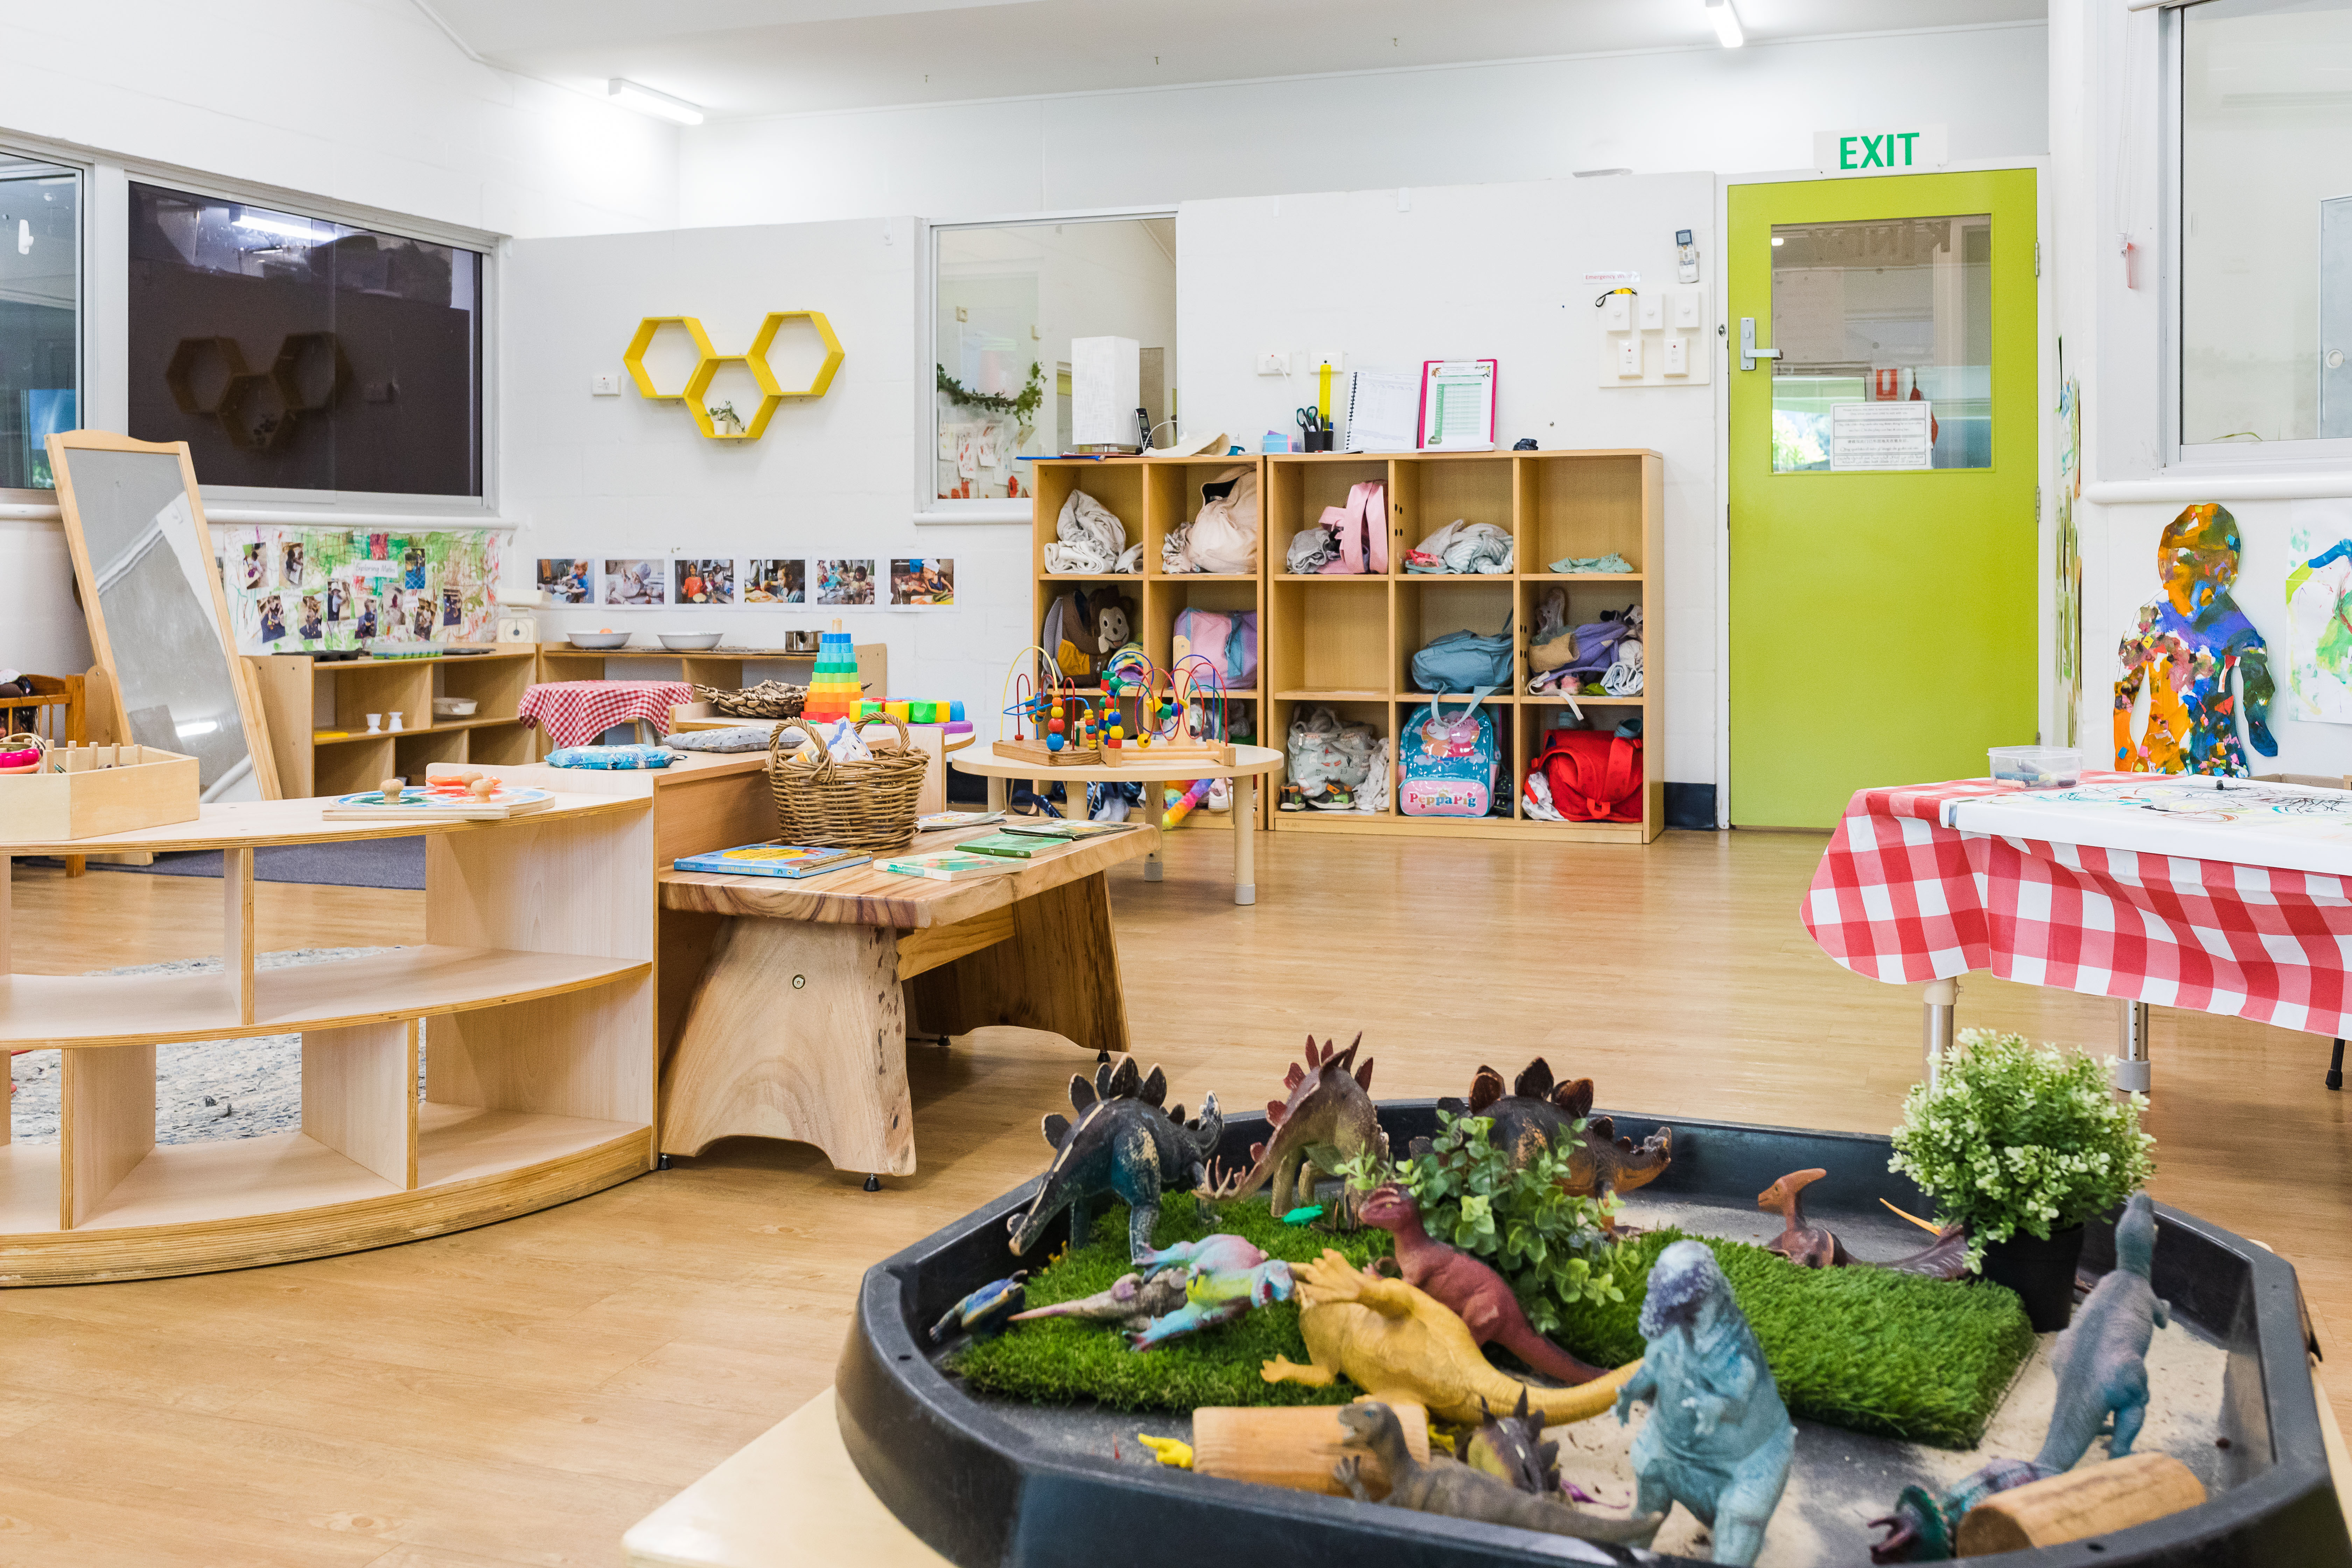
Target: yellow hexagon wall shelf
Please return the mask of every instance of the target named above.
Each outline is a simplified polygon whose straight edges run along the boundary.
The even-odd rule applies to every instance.
[[[698,319],[684,316],[644,318],[625,355],[625,363],[640,394],[648,400],[684,401],[688,414],[704,437],[723,440],[754,440],[761,437],[778,406],[785,399],[823,397],[845,354],[824,313],[808,310],[767,313],[746,354],[719,355]],[[806,388],[782,389],[766,357],[782,325],[793,320],[806,321],[817,334],[824,349],[824,358]],[[642,361],[659,329],[675,324],[688,331],[698,358],[683,388],[674,393],[656,390]],[[740,365],[749,372],[761,395],[752,416],[740,432],[719,430],[704,400],[720,368]]]

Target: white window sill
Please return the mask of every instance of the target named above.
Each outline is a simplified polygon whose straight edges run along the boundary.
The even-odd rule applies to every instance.
[[[912,521],[919,525],[949,525],[1027,523],[1033,520],[1033,504],[1027,497],[997,500],[962,502],[951,509],[919,510],[912,514]]]
[[[2156,479],[2087,482],[2082,489],[2083,500],[2095,504],[2236,502],[2352,498],[2352,467],[2285,473],[2257,473],[2206,468],[2192,470],[2173,468]]]

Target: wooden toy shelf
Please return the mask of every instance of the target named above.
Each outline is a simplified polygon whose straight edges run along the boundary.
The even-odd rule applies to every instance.
[[[550,810],[500,823],[325,823],[318,799],[205,806],[199,821],[73,842],[83,852],[222,850],[222,973],[55,977],[0,972],[0,1047],[61,1048],[60,1141],[16,1144],[0,1110],[0,1286],[47,1285],[200,1272],[356,1250],[511,1217],[607,1187],[651,1168],[656,1076],[654,907],[646,873],[654,855],[650,795],[562,794]],[[253,866],[257,847],[420,835],[427,837],[426,942],[343,961],[268,969],[255,967]],[[300,1033],[300,1131],[172,1144],[156,1143],[156,1044]],[[61,852],[62,845],[0,838],[0,960],[5,960],[9,858]],[[426,1089],[416,1092],[420,1040]]]
[[[1262,650],[1268,744],[1281,745],[1297,707],[1325,703],[1345,719],[1369,721],[1394,743],[1403,721],[1428,696],[1414,689],[1409,668],[1415,651],[1448,631],[1496,634],[1509,617],[1516,647],[1513,686],[1488,697],[1505,761],[1496,793],[1508,796],[1509,813],[1475,819],[1402,816],[1391,799],[1386,812],[1272,812],[1275,830],[1647,844],[1663,831],[1666,637],[1662,457],[1649,450],[1611,450],[1454,454],[1276,454],[1265,458],[1264,560],[1278,569],[1267,577]],[[1559,696],[1527,694],[1527,652],[1542,595],[1553,585],[1566,588],[1570,626],[1638,602],[1643,607],[1644,689],[1636,697],[1577,696],[1575,703],[1612,724],[1638,713],[1645,741],[1642,821],[1627,824],[1549,823],[1527,816],[1519,784],[1546,732],[1568,709]],[[1364,480],[1388,487],[1390,572],[1381,575],[1296,575],[1279,571],[1290,540]],[[1515,571],[1505,575],[1407,574],[1404,552],[1455,519],[1496,524],[1515,539]],[[1633,574],[1554,574],[1545,569],[1555,559],[1601,557],[1615,552],[1634,566]]]
[[[1075,586],[1091,591],[1110,584],[1136,602],[1135,634],[1148,658],[1163,669],[1171,667],[1175,617],[1187,607],[1231,615],[1252,610],[1259,615],[1262,656],[1266,603],[1265,568],[1281,562],[1280,546],[1268,552],[1261,540],[1260,572],[1249,574],[1173,574],[1162,570],[1162,544],[1171,530],[1190,521],[1200,509],[1200,486],[1238,468],[1256,470],[1264,500],[1266,459],[1255,455],[1176,459],[1153,458],[1042,459],[1033,464],[1033,641],[1054,598]],[[1047,572],[1044,548],[1056,541],[1059,512],[1074,489],[1099,500],[1126,526],[1129,544],[1143,543],[1142,569],[1135,574]],[[1271,744],[1262,679],[1257,688],[1225,692],[1235,717],[1254,720],[1258,744]],[[1231,814],[1194,810],[1182,827],[1231,828]],[[1273,785],[1261,784],[1256,826],[1264,826]],[[972,716],[982,740],[994,739],[993,715]]]
[[[422,778],[428,763],[520,764],[536,757],[537,733],[520,724],[519,708],[524,689],[534,678],[533,647],[497,645],[481,653],[415,658],[326,660],[301,654],[247,656],[261,694],[282,792],[288,798],[346,794],[373,788],[386,775]],[[438,718],[432,703],[436,696],[474,700],[478,707],[467,718]],[[403,714],[404,729],[398,734],[365,732],[367,713]]]

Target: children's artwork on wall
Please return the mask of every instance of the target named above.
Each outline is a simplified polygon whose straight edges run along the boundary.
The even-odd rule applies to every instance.
[[[2274,692],[2265,641],[2235,603],[2231,591],[2238,574],[2242,541],[2232,514],[2215,503],[2189,506],[2165,528],[2157,555],[2162,591],[2146,605],[2119,647],[2121,672],[2115,688],[2114,739],[2117,771],[2245,775],[2249,771],[2237,721],[2242,694],[2247,740],[2266,758],[2278,751],[2266,721]],[[2145,733],[2135,741],[2132,712],[2143,684],[2149,693]]]
[[[890,563],[890,604],[902,607],[931,607],[952,606],[955,603],[955,564],[952,558],[893,558]]]
[[[412,535],[315,529],[247,528],[224,531],[223,549],[235,568],[225,584],[239,647],[247,651],[280,653],[337,651],[360,647],[377,637],[460,642],[492,641],[504,533],[489,530],[448,530]]]
[[[535,580],[537,587],[554,604],[577,605],[593,602],[594,560],[581,558],[539,558],[536,562]]]
[[[753,559],[745,563],[743,601],[748,605],[803,604],[806,602],[806,562],[800,559]]]
[[[603,605],[620,607],[658,607],[667,605],[668,585],[667,563],[664,560],[608,558],[604,560],[601,576]]]
[[[2284,579],[2284,590],[2289,622],[2288,685],[2296,719],[2324,722],[2352,723],[2352,502],[2296,502],[2288,542],[2294,564]]]
[[[2075,507],[2080,496],[2081,390],[2077,378],[2068,377],[2062,384],[2060,403],[2061,439],[2055,518],[2055,566],[2053,673],[2058,706],[2058,744],[2071,748],[2077,743],[2083,682],[2082,647],[2082,571]]]
[[[813,569],[815,581],[815,604],[822,605],[872,605],[875,602],[875,562],[872,558],[852,559],[819,559],[814,561]]]
[[[682,605],[730,605],[736,603],[735,559],[680,558],[673,560],[674,603]]]

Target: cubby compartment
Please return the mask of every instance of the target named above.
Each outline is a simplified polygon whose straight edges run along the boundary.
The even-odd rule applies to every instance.
[[[1331,700],[1385,698],[1391,689],[1391,584],[1387,579],[1339,578],[1276,579],[1270,589],[1273,627],[1261,650],[1276,696]]]
[[[1414,655],[1442,636],[1465,630],[1484,638],[1516,629],[1513,582],[1507,577],[1440,575],[1410,577],[1397,583],[1395,689],[1402,699],[1417,697],[1426,690],[1413,679],[1412,666]],[[1511,658],[1509,670],[1497,693],[1507,700],[1523,682],[1519,640]]]
[[[1394,543],[1403,528],[1397,507],[1389,460],[1382,457],[1353,454],[1304,457],[1268,462],[1265,483],[1266,531],[1264,565],[1269,578],[1297,580],[1286,572],[1286,554],[1297,533],[1318,523],[1327,507],[1345,507],[1353,485],[1368,481],[1382,485],[1391,540],[1391,570],[1401,569],[1401,551]]]
[[[1174,637],[1180,616],[1189,609],[1235,617],[1259,615],[1255,579],[1232,580],[1207,577],[1189,578],[1181,575],[1156,579],[1147,585],[1140,638],[1145,653],[1164,671],[1175,668]],[[1228,686],[1228,693],[1255,692],[1262,681],[1255,677],[1246,682],[1235,680]],[[1263,619],[1258,626],[1259,677],[1263,671]]]
[[[1663,500],[1648,473],[1649,453],[1629,452],[1584,455],[1542,455],[1512,458],[1520,516],[1521,573],[1545,574],[1554,561],[1621,554],[1639,574],[1648,572],[1652,511],[1662,513]]]
[[[1056,525],[1061,510],[1073,491],[1082,491],[1103,504],[1121,522],[1129,547],[1146,539],[1146,460],[1035,464],[1033,540],[1034,571],[1040,576],[1047,575],[1044,548],[1057,538]],[[1058,580],[1069,580],[1070,574],[1055,574]]]
[[[474,700],[477,706],[473,714],[465,716],[478,721],[509,718],[517,713],[524,691],[531,682],[533,672],[530,659],[488,658],[475,656],[433,661],[435,696]]]
[[[396,773],[395,752],[396,737],[387,734],[319,744],[313,763],[316,795],[339,795],[376,788],[383,779]]]
[[[1232,473],[1256,469],[1256,458],[1240,456],[1193,462],[1152,460],[1142,469],[1146,489],[1143,567],[1148,574],[1178,581],[1226,581],[1247,584],[1255,582],[1255,571],[1224,574],[1167,574],[1162,571],[1163,546],[1168,534],[1195,519],[1202,505],[1202,487]],[[1260,497],[1258,529],[1261,565],[1264,554],[1263,493]]]
[[[535,731],[517,722],[506,722],[483,726],[470,731],[467,739],[467,763],[484,766],[521,765],[534,761]]]
[[[425,778],[427,765],[463,763],[468,760],[468,730],[462,728],[403,734],[394,739],[394,773],[413,782],[420,783]]]
[[[1515,529],[1514,471],[1486,454],[1462,454],[1394,462],[1390,491],[1391,518],[1398,531],[1391,542],[1391,571],[1404,573],[1404,552],[1454,521],[1490,524],[1513,536]],[[1514,535],[1514,570],[1525,570],[1524,556]]]
[[[1397,709],[1386,699],[1295,700],[1276,699],[1269,707],[1274,730],[1265,743],[1285,752],[1285,765],[1279,776],[1266,786],[1279,804],[1283,784],[1292,782],[1289,739],[1293,721],[1317,709],[1329,709],[1343,725],[1358,721],[1369,725],[1379,741],[1391,741],[1395,733]],[[1307,818],[1357,826],[1394,816],[1393,787],[1388,802],[1380,812],[1319,810],[1311,807],[1300,812],[1278,813],[1286,818]],[[1393,784],[1395,749],[1391,743],[1385,766]]]

